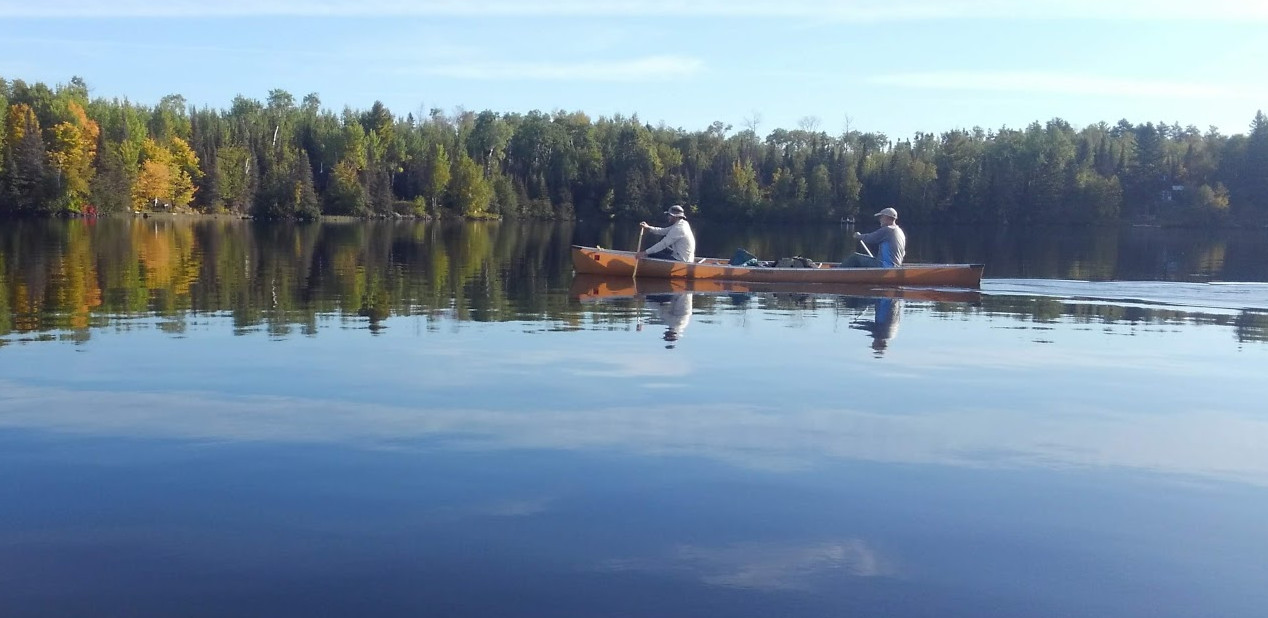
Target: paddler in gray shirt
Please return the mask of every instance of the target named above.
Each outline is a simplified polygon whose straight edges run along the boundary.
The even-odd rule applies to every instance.
[[[645,222],[640,222],[640,226],[645,230],[665,237],[648,249],[636,253],[636,259],[641,259],[649,257],[654,258],[676,260],[690,263],[695,261],[695,252],[696,242],[690,226],[686,219],[684,208],[680,205],[673,205],[664,213],[669,217],[670,225],[663,227],[652,226]]]
[[[902,265],[905,254],[906,237],[903,231],[896,223],[898,215],[894,208],[885,208],[875,214],[879,219],[881,227],[867,234],[853,233],[855,239],[876,247],[874,255],[854,253],[841,263],[841,267],[896,267]]]

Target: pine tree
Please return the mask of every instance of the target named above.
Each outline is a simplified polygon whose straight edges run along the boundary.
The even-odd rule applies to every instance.
[[[15,104],[10,107],[6,120],[6,140],[3,153],[5,174],[0,179],[0,201],[6,202],[18,214],[35,214],[47,212],[51,209],[51,200],[55,194],[55,178],[46,165],[46,155],[40,125],[32,108],[24,104]]]
[[[1251,124],[1246,146],[1246,152],[1243,170],[1241,175],[1243,179],[1242,185],[1244,194],[1239,201],[1244,205],[1244,210],[1251,216],[1268,216],[1268,117],[1260,110],[1256,114]]]

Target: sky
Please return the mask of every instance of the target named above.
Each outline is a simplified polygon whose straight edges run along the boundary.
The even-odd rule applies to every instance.
[[[366,109],[379,100],[399,116],[428,111],[581,111],[593,118],[637,115],[642,121],[699,132],[717,120],[737,131],[754,127],[761,136],[776,128],[882,132],[892,138],[970,128],[1018,128],[1059,117],[1078,127],[1101,122],[1166,122],[1245,134],[1257,110],[1268,108],[1268,0],[545,0],[109,0],[0,0],[0,77],[55,85],[82,76],[94,95],[154,105],[166,94],[181,94],[190,104],[226,109],[236,95],[262,100],[275,88],[299,97],[315,92],[328,110]]]

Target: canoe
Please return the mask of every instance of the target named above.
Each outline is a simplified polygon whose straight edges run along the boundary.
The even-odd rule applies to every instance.
[[[628,276],[620,277],[579,274],[574,277],[569,295],[583,302],[634,298],[641,295],[674,294],[690,293],[707,295],[767,293],[772,294],[801,294],[834,295],[873,298],[899,298],[909,300],[976,304],[981,302],[981,294],[979,290],[881,286],[864,284],[761,282],[689,279],[634,279]]]
[[[637,277],[655,278],[739,281],[773,283],[822,283],[906,286],[980,288],[984,265],[978,264],[908,264],[893,268],[841,268],[838,263],[823,263],[817,268],[794,268],[734,266],[725,258],[700,258],[694,263],[648,258],[638,260]],[[632,277],[635,273],[635,252],[572,245],[574,269],[579,274]]]

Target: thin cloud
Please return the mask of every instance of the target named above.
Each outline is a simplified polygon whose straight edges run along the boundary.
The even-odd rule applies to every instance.
[[[239,397],[200,392],[148,393],[85,391],[36,387],[0,379],[0,430],[40,431],[57,434],[210,441],[336,444],[364,448],[446,447],[475,450],[537,449],[615,452],[647,456],[695,456],[744,467],[776,471],[806,469],[822,459],[1003,469],[1035,467],[1048,468],[1115,467],[1268,486],[1268,421],[1253,414],[1189,407],[1148,411],[1081,408],[1075,411],[1031,406],[1029,414],[1016,414],[1016,402],[997,408],[976,408],[951,404],[936,410],[898,415],[849,409],[772,409],[724,400],[711,405],[594,407],[533,411],[466,408],[442,409],[282,397]],[[532,505],[503,507],[502,513],[532,511]]]
[[[1183,81],[1149,80],[1054,72],[1010,71],[951,71],[947,72],[918,72],[876,76],[867,80],[874,84],[916,89],[1054,95],[1137,97],[1180,99],[1206,99],[1255,98],[1264,96],[1265,90]]]
[[[203,44],[178,42],[42,37],[15,37],[2,42],[24,48],[42,47],[60,50],[73,50],[79,53],[123,52],[134,51],[153,53],[213,54],[221,56],[282,58],[308,61],[315,60],[326,61],[356,59],[415,58],[420,61],[448,62],[480,53],[483,49],[475,46],[461,45],[432,41],[419,44],[368,43],[340,46],[330,45],[319,48],[304,48]]]
[[[699,73],[705,65],[698,59],[673,56],[653,56],[639,59],[615,61],[553,62],[474,62],[446,64],[422,69],[418,71],[427,75],[475,80],[517,80],[632,82],[647,81],[660,81],[690,77]]]
[[[717,547],[686,545],[677,547],[667,554],[609,560],[597,566],[598,570],[605,572],[640,572],[664,575],[681,575],[715,586],[767,591],[807,590],[819,585],[839,584],[839,575],[846,574],[856,577],[875,577],[895,574],[897,570],[862,538],[848,538],[807,544],[745,543]]]
[[[0,0],[0,16],[74,18],[124,17],[355,16],[443,16],[494,17],[540,16],[656,16],[829,19],[862,22],[944,19],[1065,19],[1255,21],[1268,20],[1268,4],[1257,0],[1208,0],[1199,4],[1188,0],[1005,0],[699,0],[690,3],[677,0],[491,0],[485,1],[451,0],[227,0],[211,3],[200,0],[170,0],[160,3],[143,0],[119,0],[112,2],[77,0],[50,0],[38,3],[21,0]]]
[[[16,46],[31,47],[39,46],[64,50],[73,50],[79,53],[94,53],[120,51],[132,51],[198,54],[196,53],[242,56],[252,56],[267,55],[275,57],[281,54],[293,57],[325,59],[334,58],[345,58],[356,50],[346,52],[317,49],[290,49],[174,43],[143,41],[72,38],[25,38],[19,37],[3,41]]]

